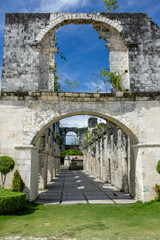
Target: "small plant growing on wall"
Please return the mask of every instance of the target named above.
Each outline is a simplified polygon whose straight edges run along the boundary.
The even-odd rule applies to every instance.
[[[117,91],[122,92],[123,90],[122,86],[121,88],[121,83],[122,75],[125,73],[120,74],[119,72],[109,72],[111,71],[107,68],[105,68],[100,71],[97,72],[99,73],[94,73],[91,75],[95,77],[95,78],[94,80],[93,77],[91,81],[96,83],[98,79],[101,80],[102,83],[103,81],[104,87],[106,89],[101,89],[100,86],[99,81],[96,85],[97,94],[99,92],[103,92],[105,90],[107,92],[108,89],[107,88],[108,83],[109,83],[113,86],[111,87]]]
[[[154,189],[157,194],[159,202],[160,200],[160,185],[156,184],[154,188]],[[156,170],[160,175],[160,159],[157,164]]]
[[[12,171],[15,165],[15,161],[13,160],[14,159],[8,156],[1,156],[0,159],[0,169],[1,177],[1,181],[2,185],[1,183],[1,188],[4,188],[5,181],[6,179],[6,175],[11,171]]]
[[[63,141],[58,133],[56,133],[56,140],[59,145],[62,145],[63,143]]]
[[[13,177],[12,184],[12,191],[17,192],[22,192],[24,189],[25,185],[20,175],[18,170],[16,170]]]

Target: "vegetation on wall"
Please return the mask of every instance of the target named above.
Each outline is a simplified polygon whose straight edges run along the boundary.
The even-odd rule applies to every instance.
[[[63,143],[63,141],[58,133],[56,133],[56,140],[59,145],[62,145]]]
[[[156,184],[154,188],[154,189],[157,194],[159,202],[160,200],[160,185]],[[159,173],[160,175],[160,159],[157,164],[156,169],[157,173]]]
[[[92,132],[87,130],[85,133],[85,136],[83,142],[83,147],[85,147],[92,142],[95,138],[92,133]]]
[[[91,81],[94,82],[96,83],[96,84],[96,89],[97,93],[102,92],[105,90],[106,93],[108,90],[108,83],[110,83],[113,89],[117,90],[115,91],[121,91],[119,92],[123,91],[123,87],[122,89],[121,84],[122,75],[124,75],[119,73],[120,72],[109,72],[111,71],[107,68],[105,68],[100,71],[97,72],[99,73],[95,73],[91,74],[96,78],[94,79],[93,77]],[[97,83],[98,78],[99,79],[103,82],[104,86],[105,89],[102,89],[99,84],[97,84],[96,81]]]
[[[1,188],[4,188],[5,181],[6,179],[6,175],[11,171],[12,171],[15,165],[15,163],[13,159],[14,158],[12,158],[8,156],[1,156],[0,159],[0,165],[1,181]]]
[[[52,72],[54,79],[54,91],[57,92],[61,92],[69,90],[75,88],[80,88],[80,82],[76,80],[72,81],[71,81],[68,79],[65,80],[65,85],[64,83],[65,87],[64,85],[63,89],[60,83],[60,80],[61,82],[63,76],[61,75],[59,75],[57,67],[57,63],[56,62],[54,66],[50,65],[50,71]],[[55,46],[58,50],[57,53],[60,57],[61,59],[65,61],[66,59],[63,54],[64,53],[60,52],[57,40],[57,35],[55,38]]]

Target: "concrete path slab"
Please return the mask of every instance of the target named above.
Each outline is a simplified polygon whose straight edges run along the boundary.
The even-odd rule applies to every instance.
[[[129,204],[137,202],[133,199],[132,199],[129,194],[124,194],[126,193],[121,192],[116,188],[107,183],[106,183],[99,179],[94,177],[90,174],[82,170],[77,170],[73,171],[69,170],[63,170],[56,178],[52,183],[48,184],[48,190],[40,191],[39,196],[37,201],[43,204],[48,205],[60,205],[83,204],[88,204],[86,203],[93,204]]]

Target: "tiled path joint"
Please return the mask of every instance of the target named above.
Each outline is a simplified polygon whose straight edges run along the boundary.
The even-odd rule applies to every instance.
[[[48,190],[40,193],[37,201],[44,204],[49,205],[56,205],[63,204],[61,205],[78,204],[118,204],[116,203],[128,204],[136,202],[136,200],[132,199],[130,195],[120,191],[116,188],[111,185],[106,183],[84,171],[77,171],[65,170],[60,172],[60,174],[55,178],[53,182],[48,185]]]

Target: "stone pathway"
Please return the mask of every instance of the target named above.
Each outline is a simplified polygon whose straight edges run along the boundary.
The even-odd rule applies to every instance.
[[[130,195],[120,191],[116,188],[104,182],[99,179],[94,177],[88,173],[83,170],[83,171],[78,170],[74,171],[68,170],[64,170],[55,178],[53,182],[48,185],[47,191],[40,192],[39,196],[37,200],[39,202],[46,205],[57,205],[61,204],[65,205],[76,204],[84,204],[88,203],[93,204],[114,204],[118,203],[125,204],[135,203],[137,201],[130,197]]]

